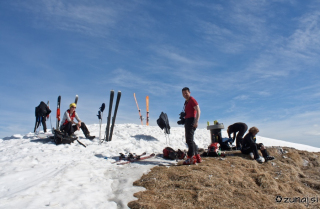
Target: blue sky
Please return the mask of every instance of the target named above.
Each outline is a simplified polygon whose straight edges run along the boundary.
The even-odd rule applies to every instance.
[[[51,121],[55,124],[56,103],[58,95],[62,96],[61,111],[65,111],[78,93],[79,99],[77,111],[81,119],[88,124],[98,123],[97,112],[103,101],[108,105],[110,89],[123,91],[116,123],[140,123],[138,113],[133,96],[135,92],[144,117],[145,115],[145,96],[150,95],[150,125],[156,125],[156,120],[162,111],[168,114],[171,125],[175,127],[184,102],[181,92],[182,87],[188,86],[201,108],[200,128],[206,128],[206,122],[217,120],[226,126],[240,121],[259,128],[262,136],[311,145],[319,147],[320,131],[320,58],[320,3],[313,1],[277,0],[263,1],[248,0],[238,1],[190,1],[186,0],[162,1],[135,0],[131,1],[88,1],[84,0],[70,1],[55,0],[37,1],[0,1],[0,66],[1,70],[0,137],[10,136],[17,133],[25,134],[34,130],[34,108],[42,101],[50,101],[53,112]],[[103,122],[107,122],[105,112]]]

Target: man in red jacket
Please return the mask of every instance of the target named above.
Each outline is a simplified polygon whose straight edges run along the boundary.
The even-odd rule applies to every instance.
[[[186,142],[188,146],[187,160],[182,164],[186,165],[201,163],[201,158],[197,150],[197,146],[194,141],[194,133],[197,127],[198,127],[198,123],[200,116],[200,110],[199,106],[197,102],[194,98],[190,96],[190,88],[186,87],[182,89],[182,94],[185,99],[184,109],[185,113],[185,132]]]

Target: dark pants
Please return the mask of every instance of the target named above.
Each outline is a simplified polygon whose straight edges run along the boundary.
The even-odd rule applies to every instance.
[[[236,146],[237,148],[241,146],[242,146],[242,140],[244,135],[248,128],[247,125],[243,124],[246,125],[242,127],[237,134],[236,139]]]
[[[71,124],[73,123],[69,122],[66,124],[61,126],[60,130],[66,132],[64,133],[68,133],[69,136],[73,134],[77,129],[77,125],[73,125]],[[90,134],[84,122],[81,122],[81,127],[80,127],[84,134],[86,136]]]
[[[196,129],[196,128],[193,127],[195,118],[187,118],[185,121],[185,132],[186,142],[188,146],[188,153],[187,153],[189,157],[194,156],[192,155],[198,154],[197,147],[197,146],[194,141],[194,133]]]
[[[256,159],[260,157],[259,156],[258,150],[260,150],[263,145],[262,143],[256,144],[258,143],[252,143],[250,147],[243,147],[241,150],[242,153],[245,154],[249,154],[251,151],[254,155],[255,160]],[[260,151],[265,159],[268,155],[268,153],[266,149],[262,150]]]
[[[40,125],[40,121],[42,123],[43,129],[45,133],[47,128],[46,125],[46,116],[41,116],[37,118],[36,119],[36,123],[35,127],[34,132],[36,132],[36,130]]]

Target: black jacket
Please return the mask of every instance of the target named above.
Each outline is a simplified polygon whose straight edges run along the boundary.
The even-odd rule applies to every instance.
[[[228,134],[230,139],[232,137],[230,136],[233,132],[233,139],[235,139],[236,132],[243,132],[244,135],[244,133],[248,128],[248,127],[245,123],[239,122],[237,123],[235,123],[229,126],[228,129]]]
[[[45,117],[51,113],[51,111],[46,104],[42,101],[41,102],[35,109],[35,116],[38,117]]]
[[[253,133],[248,133],[248,135],[247,133],[243,139],[243,143],[242,146],[243,144],[243,149],[247,148],[252,147],[253,144],[256,144],[256,137],[251,134]]]

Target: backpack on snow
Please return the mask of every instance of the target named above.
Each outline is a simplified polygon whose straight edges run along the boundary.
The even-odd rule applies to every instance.
[[[67,134],[58,130],[54,130],[53,133],[54,131],[54,141],[56,145],[63,144],[70,144],[74,142],[76,139],[77,141],[77,137],[73,137],[67,136]]]
[[[166,113],[161,112],[160,117],[159,115],[159,119],[157,119],[157,123],[158,125],[162,130],[165,129],[165,133],[168,134],[170,134],[170,127],[168,118]]]
[[[186,155],[184,152],[179,149],[177,150],[179,151],[176,151],[170,147],[167,147],[163,149],[163,156],[165,159],[169,159],[173,160],[178,159],[184,159]]]

